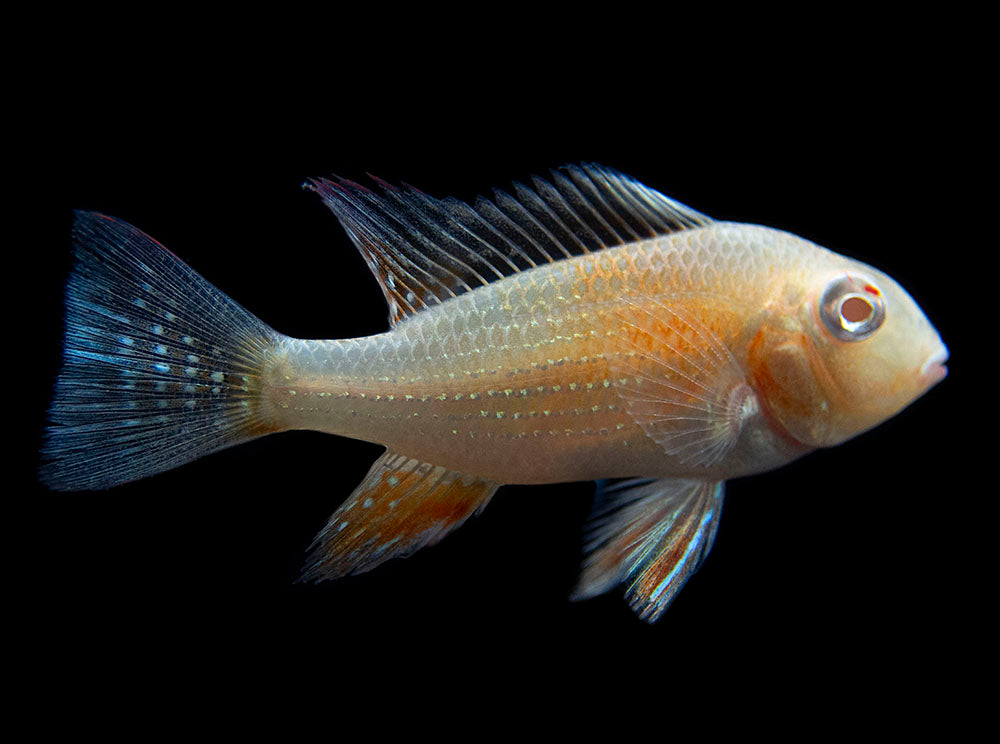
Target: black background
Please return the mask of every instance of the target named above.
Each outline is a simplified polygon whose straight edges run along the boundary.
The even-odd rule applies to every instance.
[[[32,293],[27,335],[37,367],[18,402],[27,404],[29,428],[17,436],[16,489],[32,516],[15,527],[31,545],[14,563],[20,580],[32,587],[28,615],[44,649],[87,649],[97,658],[179,660],[195,671],[219,658],[249,669],[271,664],[372,675],[459,665],[511,669],[522,675],[568,668],[632,670],[650,667],[682,675],[706,666],[730,671],[777,667],[791,675],[848,672],[864,679],[917,677],[955,664],[956,559],[965,549],[955,496],[957,399],[971,355],[960,340],[966,328],[958,281],[949,272],[951,218],[962,204],[959,123],[939,110],[944,82],[931,62],[905,74],[890,68],[864,82],[836,68],[808,81],[766,75],[679,90],[646,77],[635,91],[614,78],[577,89],[466,84],[460,97],[452,86],[383,81],[356,69],[290,90],[284,77],[261,82],[220,73],[191,88],[166,74],[126,93],[69,71],[55,87],[38,137],[25,140],[25,153],[34,160],[31,243],[23,246]],[[617,592],[581,604],[567,601],[580,563],[580,535],[594,489],[590,483],[502,488],[485,513],[434,547],[365,575],[318,585],[295,584],[310,540],[379,454],[377,446],[311,433],[285,433],[219,453],[166,474],[104,492],[51,493],[34,480],[46,409],[59,362],[63,285],[69,269],[71,209],[93,209],[127,220],[163,243],[233,298],[281,332],[300,337],[337,338],[377,333],[388,327],[382,295],[338,224],[316,196],[299,188],[307,177],[334,173],[361,181],[367,172],[439,195],[466,198],[558,165],[583,159],[610,165],[711,216],[783,228],[884,269],[912,292],[951,349],[950,378],[891,421],[847,444],[809,456],[779,471],[731,482],[715,550],[658,625],[639,622]]]

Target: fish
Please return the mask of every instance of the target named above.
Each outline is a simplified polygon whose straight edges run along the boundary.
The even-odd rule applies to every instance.
[[[122,220],[94,212],[76,212],[73,229],[74,265],[67,283],[63,357],[49,414],[40,478],[52,490],[100,490],[154,475],[220,450],[285,430],[313,430],[380,444],[386,449],[311,544],[301,581],[317,582],[365,572],[436,543],[485,508],[501,485],[595,480],[598,488],[584,534],[584,562],[571,598],[580,601],[620,587],[638,618],[655,623],[703,563],[716,540],[727,480],[777,469],[811,452],[842,443],[891,418],[946,377],[949,351],[915,300],[888,274],[790,233],[759,225],[717,221],[609,167],[582,162],[467,202],[372,178],[368,186],[340,177],[310,179],[304,185],[330,208],[378,281],[389,309],[389,331],[365,337],[327,340],[298,339],[280,333],[232,300],[154,239]]]

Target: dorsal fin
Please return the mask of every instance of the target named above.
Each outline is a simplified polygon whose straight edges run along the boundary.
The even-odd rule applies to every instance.
[[[512,195],[495,189],[492,200],[480,196],[472,206],[453,198],[435,199],[406,184],[398,188],[373,177],[382,194],[345,179],[311,179],[305,186],[319,193],[341,222],[380,283],[388,303],[392,325],[422,309],[526,269],[576,255],[708,224],[711,219],[612,169],[593,164],[568,165],[551,172],[551,181],[533,176],[530,187],[515,182]]]

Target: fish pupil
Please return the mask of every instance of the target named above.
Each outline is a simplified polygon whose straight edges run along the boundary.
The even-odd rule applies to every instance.
[[[859,323],[863,322],[869,318],[873,311],[872,305],[864,298],[857,296],[851,296],[844,300],[840,308],[841,315],[845,320],[851,323]]]

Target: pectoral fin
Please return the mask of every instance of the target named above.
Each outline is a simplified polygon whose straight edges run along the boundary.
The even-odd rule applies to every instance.
[[[587,557],[573,599],[584,599],[603,593],[619,583],[626,585],[626,597],[634,611],[644,620],[654,623],[666,609],[686,582],[698,569],[711,549],[717,530],[724,497],[724,483],[684,479],[665,479],[650,481],[628,481],[599,492],[588,528]]]
[[[708,467],[718,462],[734,447],[745,424],[760,408],[740,366],[724,343],[711,328],[677,304],[649,297],[638,297],[628,301],[620,313],[622,331],[616,338],[620,353],[611,361],[617,390],[629,414],[649,437],[680,462]]]
[[[469,516],[482,510],[500,485],[388,451],[375,462],[363,481],[333,515],[324,529],[315,539],[301,581],[320,581],[368,571],[393,557],[404,557],[427,545],[436,543],[452,530],[462,525]]]

